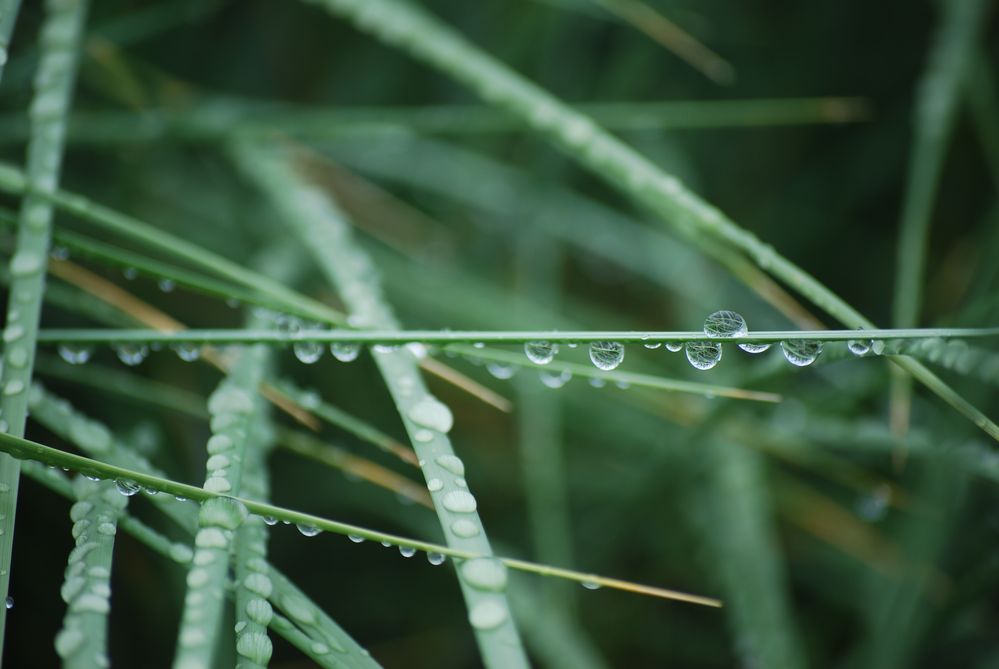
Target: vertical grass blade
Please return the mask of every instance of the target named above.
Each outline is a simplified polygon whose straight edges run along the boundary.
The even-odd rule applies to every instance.
[[[764,467],[763,457],[754,450],[708,437],[704,444],[707,484],[693,492],[693,508],[701,526],[712,571],[718,578],[725,594],[726,608],[735,639],[735,648],[743,665],[783,669],[804,668],[805,662],[789,598]]]
[[[20,6],[20,0],[0,0],[0,78],[1,80],[7,62],[9,59],[9,51],[10,43]]]
[[[339,291],[355,322],[360,326],[397,329],[396,318],[384,300],[375,267],[353,240],[350,227],[337,207],[321,189],[306,182],[295,170],[288,154],[244,143],[233,146],[233,154],[239,167],[264,192],[311,253],[322,270]],[[428,392],[418,372],[418,360],[408,348],[373,351],[374,357],[412,441],[428,483],[434,481],[432,498],[448,545],[489,555],[492,551],[478,515],[475,497],[458,483],[464,483],[464,465],[454,453],[447,434],[451,426],[451,412]],[[505,596],[505,574],[493,561],[483,559],[464,562],[458,569],[460,583],[484,663],[492,669],[512,669],[529,666]]]
[[[75,547],[70,553],[61,595],[68,607],[62,628],[55,638],[55,648],[67,669],[84,669],[109,665],[107,652],[108,616],[110,609],[110,578],[114,544],[119,518],[125,510],[128,498],[120,492],[113,481],[93,481],[78,475],[72,484],[78,501],[70,509]]]
[[[244,506],[228,498],[215,498],[202,503],[198,519],[198,529],[195,539],[194,565],[187,575],[187,591],[180,627],[176,654],[173,665],[175,669],[211,668],[214,649],[221,634],[224,593],[234,535],[248,517]],[[242,485],[242,474],[247,454],[249,435],[256,414],[262,410],[262,399],[256,391],[263,377],[263,366],[269,351],[261,345],[245,348],[230,369],[230,375],[221,382],[208,401],[213,434],[208,443],[207,473],[204,488],[213,492],[239,495]],[[270,639],[264,634],[244,629],[237,637],[237,653],[255,665],[267,665],[272,651]],[[265,575],[243,582],[240,586],[257,594],[257,599],[265,599],[272,589]]]
[[[0,379],[0,428],[16,436],[23,436],[26,419],[28,389],[31,382],[36,336],[44,291],[45,268],[50,238],[52,207],[47,201],[29,192],[22,201],[15,253],[10,262],[11,282],[4,334],[3,370]],[[71,103],[81,33],[87,4],[85,0],[48,0],[41,35],[41,55],[30,112],[31,135],[28,147],[26,180],[31,190],[50,191],[56,188],[61,164],[66,117]],[[6,455],[0,455],[0,582],[0,602],[8,596],[14,527],[20,468],[18,461]],[[0,654],[2,652],[7,609],[0,607]],[[10,14],[0,17],[0,25],[12,18],[17,3],[7,3]]]

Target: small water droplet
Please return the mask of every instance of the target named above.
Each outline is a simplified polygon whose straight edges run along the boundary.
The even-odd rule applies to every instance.
[[[182,361],[189,362],[196,361],[200,356],[200,348],[198,345],[191,343],[182,343],[172,347],[177,355]]]
[[[788,340],[780,342],[780,345],[785,358],[790,363],[797,366],[807,366],[814,362],[820,354],[822,350],[822,342],[813,340]]]
[[[873,340],[850,340],[847,344],[848,350],[853,354],[857,356],[861,356],[865,355],[871,351],[873,344]]]
[[[694,341],[690,341],[685,344],[685,348],[686,356],[690,364],[697,369],[702,370],[707,370],[712,368],[718,364],[722,357],[722,345],[716,342]]]
[[[493,629],[500,626],[507,620],[508,614],[507,607],[501,600],[495,599],[488,599],[476,603],[471,609],[469,613],[469,620],[473,627],[480,630],[484,630]]]
[[[553,389],[559,389],[566,385],[572,378],[572,373],[566,370],[557,372],[551,371],[541,371],[538,375],[541,382],[547,387]]]
[[[486,370],[494,377],[503,380],[509,379],[514,376],[516,369],[514,365],[506,363],[494,362],[486,363]]]
[[[443,481],[438,478],[433,478],[428,481],[427,487],[430,492],[437,492],[443,488]]]
[[[68,248],[61,246],[53,246],[50,251],[50,257],[56,260],[67,260],[70,256],[70,252]]]
[[[269,526],[273,526],[277,524],[277,519],[271,516],[263,516],[263,520],[265,524]]]
[[[864,520],[868,522],[878,522],[884,518],[890,504],[892,491],[890,486],[886,484],[880,484],[873,489],[870,493],[861,497],[856,506],[857,515]]]
[[[872,344],[871,349],[875,355],[882,355],[885,350],[886,344],[884,340],[875,340]]]
[[[137,276],[137,270],[132,267],[127,267],[122,272],[125,279],[130,281],[134,280]]]
[[[125,479],[115,479],[115,485],[119,493],[124,496],[129,497],[133,496],[141,490],[141,486],[135,482]]]
[[[399,546],[399,551],[402,556],[406,558],[411,558],[416,553],[416,549],[412,547],[404,546]]]
[[[679,352],[684,348],[684,344],[682,342],[678,342],[668,341],[669,342],[664,342],[664,346],[668,351],[673,352]]]
[[[346,363],[354,361],[358,358],[361,349],[360,344],[353,342],[334,342],[330,344],[330,352],[336,360]]]
[[[298,531],[303,535],[307,537],[313,537],[319,534],[322,531],[317,527],[306,524],[296,524]]]
[[[596,590],[602,587],[599,583],[592,581],[582,581],[581,584],[583,588],[590,590]]]
[[[85,364],[91,358],[92,352],[92,348],[77,345],[67,344],[58,346],[58,355],[66,362],[75,365]]]
[[[365,538],[361,536],[352,534],[349,534],[348,537],[349,540],[354,543],[361,543],[365,541]]]
[[[466,519],[457,519],[451,525],[451,531],[457,536],[463,538],[469,538],[477,536],[479,533],[479,527],[473,521]]]
[[[12,609],[14,606],[14,599],[11,595],[6,598],[5,604],[5,608],[8,610]]]
[[[145,359],[148,354],[149,350],[148,346],[141,344],[120,344],[113,347],[118,358],[125,364],[129,366],[134,366],[138,365]]]
[[[453,415],[448,407],[431,396],[426,396],[411,407],[407,413],[408,417],[415,423],[420,426],[432,429],[445,434],[449,432],[453,425]]]
[[[772,344],[768,343],[741,343],[737,346],[744,351],[750,353],[755,354],[764,352],[770,349]]]
[[[316,342],[296,342],[293,346],[293,351],[296,358],[301,362],[305,364],[313,364],[320,360],[325,350],[323,344]],[[309,329],[314,329],[316,326],[309,325]]]
[[[176,285],[174,281],[167,278],[163,278],[158,281],[158,287],[162,292],[166,293],[170,293],[175,289]]]
[[[11,273],[15,276],[24,276],[37,273],[42,270],[43,264],[42,259],[38,254],[27,251],[18,251],[11,260],[10,268]]]
[[[742,337],[748,335],[748,327],[743,317],[736,312],[727,310],[721,310],[710,314],[706,319],[703,326],[703,330],[706,336],[711,337]]]
[[[590,377],[588,380],[589,385],[595,388],[602,388],[606,385],[606,381],[603,379],[594,377]]]
[[[544,365],[550,363],[554,358],[558,351],[558,345],[554,343],[546,341],[532,341],[525,343],[524,348],[527,358],[532,362],[539,365]]]
[[[599,369],[605,371],[609,371],[618,367],[624,359],[624,347],[620,342],[606,341],[595,341],[590,344],[589,351],[589,356],[592,363]]]
[[[430,430],[424,429],[420,429],[415,432],[413,436],[414,440],[421,443],[426,443],[432,441],[434,437],[434,432]]]
[[[506,588],[508,577],[506,564],[494,558],[473,558],[462,563],[460,569],[462,576],[467,583],[475,589],[499,592]]]
[[[659,348],[662,346],[662,342],[658,341],[654,341],[648,336],[643,336],[642,340],[643,342],[643,346],[647,349],[654,350]]]
[[[434,552],[427,552],[427,559],[430,564],[436,566],[440,565],[444,562],[446,558],[443,554]]]
[[[436,463],[443,468],[456,476],[464,476],[465,472],[465,467],[463,462],[458,456],[450,454],[440,456],[436,459]]]

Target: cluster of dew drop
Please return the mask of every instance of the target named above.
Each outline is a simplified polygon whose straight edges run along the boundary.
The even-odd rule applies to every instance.
[[[709,314],[703,325],[703,331],[708,340],[697,340],[684,343],[675,341],[657,341],[646,336],[642,342],[645,348],[653,350],[663,347],[672,353],[684,351],[686,359],[697,370],[710,370],[720,362],[723,352],[722,342],[709,340],[749,337],[750,333],[744,318],[736,312],[728,310],[720,310]],[[821,340],[789,339],[778,343],[783,357],[794,366],[806,366],[812,364],[819,356],[824,348]],[[611,341],[593,341],[589,348],[589,357],[594,366],[600,370],[609,371],[616,369],[623,362],[625,350],[622,343]],[[534,364],[543,366],[553,362],[559,351],[559,344],[552,341],[535,340],[524,343],[525,356]],[[872,352],[880,355],[884,349],[884,342],[858,339],[847,342],[848,350],[856,356],[863,356]],[[571,377],[571,373],[542,371],[540,378],[545,385],[554,388],[562,387]],[[768,351],[772,345],[765,342],[739,342],[738,347],[747,353],[756,354]],[[490,363],[487,368],[495,377],[503,379],[513,376],[512,366],[500,363]],[[591,378],[591,386],[600,387],[605,384],[600,378]]]
[[[93,616],[99,626],[110,610],[110,571],[98,556],[111,554],[117,527],[117,520],[127,505],[127,498],[119,494],[110,482],[95,482],[79,476],[73,484],[78,500],[71,508],[70,515],[73,525],[72,530],[75,546],[70,553],[63,583],[60,593],[68,608],[63,627],[55,637],[54,644],[58,655],[66,662],[87,651],[93,639],[88,630],[93,628],[87,618]],[[95,666],[108,666],[107,658],[99,651],[90,661]]]

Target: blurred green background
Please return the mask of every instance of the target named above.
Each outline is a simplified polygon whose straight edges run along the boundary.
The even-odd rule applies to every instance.
[[[777,406],[590,385],[579,378],[554,391],[527,368],[508,382],[463,359],[443,359],[514,402],[507,415],[434,378],[430,387],[456,414],[454,442],[497,552],[724,598],[722,611],[514,574],[511,594],[522,631],[539,667],[998,667],[999,511],[993,443],[937,399],[917,387],[908,442],[890,434],[888,363],[827,352],[822,365],[792,370],[775,351],[755,358],[730,349],[717,369],[697,373],[679,354],[629,347],[623,370],[780,392],[786,399]],[[328,184],[354,220],[406,328],[695,330],[712,310],[733,308],[758,330],[796,327],[749,289],[545,143],[450,80],[311,5],[289,2],[135,2],[93,2],[74,106],[83,116],[71,129],[62,185],[245,263],[287,233],[223,151],[226,127],[250,120],[311,147],[328,161]],[[647,6],[729,62],[734,79],[716,82],[647,34],[660,19],[622,19],[629,2],[433,1],[425,5],[483,49],[570,104],[618,103],[603,112],[617,134],[880,324],[890,326],[899,225],[914,142],[920,84],[940,28],[941,9],[931,2],[755,3],[650,0]],[[452,569],[326,533],[310,539],[280,525],[271,532],[273,559],[387,667],[474,667],[480,664]],[[982,326],[997,324],[999,129],[996,101],[996,22],[994,10],[981,27],[946,149],[932,221],[921,325]],[[53,666],[52,638],[64,613],[58,591],[71,540],[67,503],[27,481],[21,491],[6,661],[12,668]],[[169,666],[180,608],[183,574],[120,534],[111,621],[111,653],[118,667]],[[275,502],[373,528],[436,540],[440,534],[431,512],[284,451],[272,459]],[[207,425],[42,375],[45,385],[154,453],[179,480],[199,481]],[[405,434],[370,357],[346,366],[328,357],[308,367],[283,351],[281,372],[400,439]],[[2,159],[21,164],[41,10],[30,1],[22,8],[0,94]],[[160,292],[155,281],[87,265],[193,327],[239,327],[243,312],[182,291]],[[136,372],[206,396],[218,381],[215,371],[155,352]],[[943,369],[944,378],[993,418],[999,414],[994,386]],[[339,305],[303,250],[300,290]],[[323,438],[391,467],[400,466],[348,435],[329,429]],[[277,640],[272,667],[310,666],[297,652]],[[85,324],[77,316],[47,306],[44,325]],[[57,445],[59,440],[30,423],[28,437]],[[122,367],[104,350],[96,362]],[[422,106],[467,105],[428,113]],[[583,362],[583,349],[559,357]],[[656,108],[662,101],[700,104]]]

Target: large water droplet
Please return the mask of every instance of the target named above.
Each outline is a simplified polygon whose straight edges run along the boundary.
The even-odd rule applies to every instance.
[[[853,354],[857,356],[862,356],[871,351],[873,344],[873,340],[850,340],[847,344],[848,350]]]
[[[427,555],[427,559],[430,564],[436,566],[440,565],[444,562],[446,558],[443,554],[434,552],[428,552]]]
[[[64,361],[70,364],[77,365],[84,364],[89,361],[92,354],[92,348],[77,345],[67,344],[58,346],[58,354]]]
[[[591,361],[597,368],[605,371],[609,371],[618,367],[624,359],[624,347],[620,342],[604,341],[595,341],[590,344],[589,351],[589,356]]]
[[[475,511],[477,507],[477,503],[475,497],[470,493],[464,490],[452,490],[444,494],[442,504],[446,510],[456,513],[471,513]]]
[[[313,537],[319,534],[321,531],[319,528],[311,525],[301,523],[296,525],[297,529],[303,535],[307,537]]]
[[[125,496],[130,497],[138,493],[141,489],[140,485],[132,481],[124,479],[115,479],[115,485],[119,493]]]
[[[399,551],[402,556],[406,558],[411,558],[416,553],[416,549],[412,547],[404,546],[399,546]]]
[[[500,626],[507,620],[508,614],[507,608],[503,601],[498,599],[488,599],[476,603],[471,609],[469,613],[469,620],[473,627],[480,630],[484,630],[493,629]]]
[[[131,366],[135,366],[140,364],[145,359],[149,352],[148,346],[141,344],[120,344],[113,347],[118,358],[125,364]]]
[[[706,319],[703,326],[704,333],[709,337],[742,337],[748,334],[747,324],[741,315],[733,311],[725,310],[721,310],[710,314]]]
[[[807,366],[814,362],[820,354],[822,350],[822,342],[814,340],[787,340],[780,343],[781,348],[785,358],[790,363],[797,366]]]
[[[685,348],[686,356],[691,365],[697,369],[702,370],[707,370],[713,368],[721,360],[722,354],[722,344],[714,342],[692,341],[686,343]]]
[[[531,341],[524,344],[525,354],[530,361],[536,364],[543,365],[550,363],[554,358],[558,351],[558,345],[554,343],[546,341]]]
[[[351,362],[357,359],[361,349],[360,344],[353,342],[334,342],[330,344],[330,352],[336,360],[346,363]]]
[[[495,558],[474,558],[463,562],[460,569],[462,575],[467,583],[476,589],[500,592],[504,590],[507,584],[507,568],[505,564]]]
[[[434,398],[426,396],[410,408],[407,414],[410,419],[419,426],[429,428],[447,434],[453,426],[453,415],[448,407]]]

